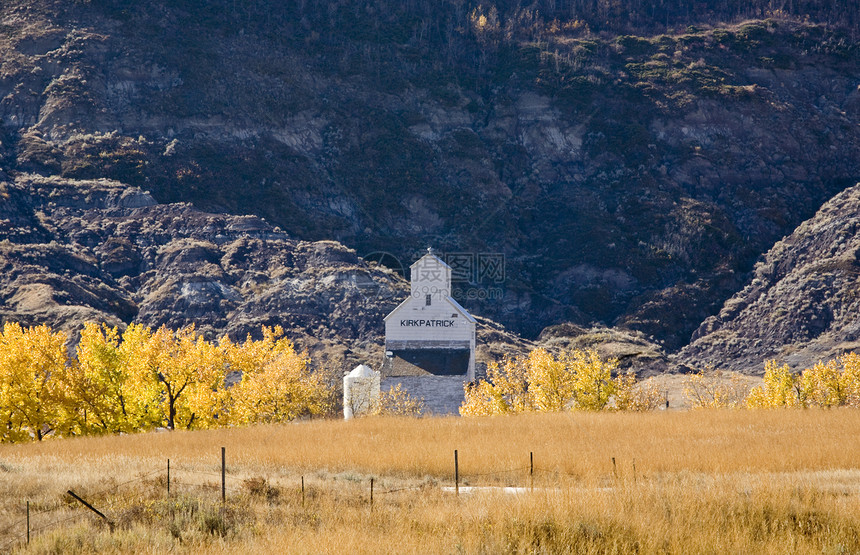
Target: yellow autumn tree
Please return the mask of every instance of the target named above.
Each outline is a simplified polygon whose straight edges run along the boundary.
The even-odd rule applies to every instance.
[[[528,390],[530,401],[535,410],[543,412],[557,412],[565,410],[574,399],[576,391],[576,369],[570,362],[570,355],[564,354],[557,358],[544,349],[539,348],[530,352],[527,358],[524,362],[529,385]]]
[[[799,376],[791,372],[787,364],[779,366],[776,360],[768,360],[765,365],[765,372],[762,385],[754,387],[747,396],[746,401],[747,408],[756,408],[806,407],[806,397],[800,383]]]
[[[608,405],[610,398],[615,392],[615,384],[612,379],[612,372],[616,370],[619,362],[615,359],[602,360],[595,350],[583,350],[573,349],[568,356],[568,363],[574,376],[573,390],[575,407],[579,409],[592,411],[604,409]]]
[[[242,373],[241,381],[229,390],[232,420],[237,423],[282,422],[305,416],[323,415],[329,411],[332,400],[332,393],[321,374],[310,370],[308,357],[297,352],[280,327],[270,328],[264,327],[262,340],[254,340],[249,336],[243,344],[234,343],[225,337],[221,341],[221,348],[231,369]]]
[[[92,323],[86,323],[81,333],[81,338],[76,349],[76,359],[70,366],[61,385],[65,394],[64,403],[71,425],[70,433],[85,435],[134,431],[126,410],[126,382],[128,374],[119,352],[120,338],[118,329]]]
[[[460,416],[487,416],[509,412],[507,403],[505,402],[500,390],[491,382],[487,380],[480,380],[477,382],[470,382],[465,384],[464,389],[465,398],[459,409]],[[499,366],[491,366],[488,370],[488,374],[493,372]]]
[[[261,373],[265,367],[283,353],[295,353],[292,344],[284,335],[283,329],[279,326],[271,327],[265,326],[261,327],[262,339],[254,340],[249,333],[244,342],[234,342],[226,335],[219,340],[219,347],[223,354],[228,373],[238,373],[239,380],[236,384],[225,390],[225,395],[222,401],[224,408],[224,424],[239,424],[246,420],[243,408],[237,406],[237,396],[241,389],[241,379],[250,380],[251,376]],[[243,398],[242,403],[247,400]]]
[[[0,438],[4,441],[24,441],[30,438],[40,440],[60,429],[65,428],[62,393],[58,385],[67,367],[66,335],[61,332],[54,332],[46,325],[25,328],[16,323],[6,323],[0,335],[0,401],[2,421],[0,425]]]
[[[158,384],[164,425],[170,429],[182,428],[187,429],[212,427],[217,423],[220,412],[220,400],[224,388],[225,366],[220,350],[197,333],[193,324],[173,332],[163,326],[154,332],[152,338],[155,354],[154,378]]]
[[[843,355],[840,359],[843,369],[840,378],[840,382],[844,397],[844,403],[848,406],[856,408],[860,408],[860,356],[856,353],[853,352]]]
[[[534,410],[529,391],[527,359],[517,358],[507,358],[502,364],[494,363],[488,366],[487,380],[481,380],[473,384],[465,384],[465,399],[460,408],[460,414],[464,416],[484,416],[498,414],[516,413]]]
[[[845,394],[842,389],[840,361],[836,358],[825,362],[818,362],[811,368],[807,368],[801,373],[800,384],[803,394],[810,406],[829,407],[834,407],[843,405],[845,401]]]
[[[143,431],[152,429],[163,425],[164,419],[162,411],[162,393],[158,378],[160,359],[160,342],[155,339],[152,329],[140,324],[130,324],[122,334],[122,340],[118,348],[118,355],[124,378],[124,397],[122,403],[127,426],[130,431]]]
[[[747,399],[747,407],[754,408],[789,407],[804,408],[812,406],[825,408],[844,406],[860,407],[860,355],[852,352],[825,362],[821,361],[797,374],[790,371],[787,365],[778,366],[775,361],[767,361],[765,368],[764,383],[751,391]]]
[[[618,367],[617,359],[602,360],[596,351],[574,349],[556,356],[541,348],[532,351],[525,357],[506,359],[501,365],[493,364],[488,368],[488,379],[465,385],[465,402],[461,405],[460,413],[465,416],[475,416],[524,412],[528,411],[599,410],[609,408],[620,383],[611,377]],[[627,394],[626,405],[632,406],[636,382],[634,377],[626,382],[631,389]]]

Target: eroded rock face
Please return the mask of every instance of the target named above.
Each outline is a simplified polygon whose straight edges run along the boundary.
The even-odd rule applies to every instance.
[[[572,322],[584,328],[620,327],[619,356],[658,344],[673,352],[687,344],[697,327],[749,281],[755,259],[860,176],[860,58],[855,33],[830,25],[781,18],[666,30],[623,28],[644,36],[612,36],[567,26],[543,9],[530,24],[497,2],[506,31],[487,42],[471,29],[469,2],[394,2],[371,8],[365,1],[233,2],[6,0],[0,4],[0,188],[0,237],[19,247],[7,246],[4,316],[63,324],[98,316],[172,324],[194,320],[219,332],[241,333],[254,322],[284,311],[298,328],[323,337],[364,337],[367,327],[353,316],[338,318],[342,308],[363,309],[338,291],[374,289],[377,278],[364,276],[355,254],[383,253],[407,266],[430,244],[443,253],[504,255],[504,276],[477,275],[454,291],[467,308],[533,340],[554,323]],[[326,239],[343,244],[313,254],[297,247]],[[292,259],[270,245],[287,240]],[[325,309],[337,318],[342,325],[320,320]],[[332,298],[314,298],[315,287],[332,292]],[[192,210],[200,211],[250,215],[224,218]],[[100,214],[101,221],[81,219],[80,213]],[[280,268],[294,268],[276,280]]]
[[[22,175],[4,188],[3,237],[0,247],[0,319],[20,321],[27,324],[46,323],[75,334],[86,320],[121,325],[134,321],[149,325],[176,328],[191,324],[212,338],[226,334],[241,340],[248,334],[258,335],[261,325],[280,325],[302,345],[313,348],[326,341],[348,345],[368,356],[381,347],[382,319],[409,291],[402,277],[383,267],[367,265],[352,251],[335,242],[308,242],[296,240],[258,217],[206,214],[186,204],[156,205],[147,193],[110,180],[85,181]]]
[[[693,337],[693,342],[679,353],[678,360],[689,365],[707,365],[762,374],[765,359],[774,358],[798,369],[839,355],[847,351],[860,349],[860,183],[831,198],[816,214],[775,245],[756,266],[752,281],[741,291],[726,302],[718,314],[705,320]]]
[[[686,344],[696,327],[747,281],[755,259],[859,175],[860,67],[856,40],[835,28],[778,19],[647,36],[609,38],[557,27],[543,8],[546,28],[531,36],[500,3],[502,18],[512,27],[486,44],[470,31],[468,2],[396,3],[370,9],[366,2],[225,2],[7,0],[0,5],[0,182],[22,172],[60,176],[74,183],[105,176],[140,189],[94,200],[109,208],[151,208],[153,197],[162,203],[189,202],[206,211],[257,215],[299,241],[335,240],[363,254],[383,251],[409,265],[429,244],[446,253],[504,254],[505,278],[464,285],[459,301],[530,338],[558,322],[621,327],[653,337],[673,351]],[[215,288],[231,271],[209,258],[219,253],[202,244],[148,251],[121,234],[98,248],[99,269],[116,280],[131,280],[141,265],[169,268],[174,257],[201,257],[201,275],[138,285],[154,299],[169,288],[197,315],[237,309],[233,283]],[[34,221],[10,221],[0,232],[41,241],[50,236],[33,212],[12,210]],[[181,220],[157,232],[188,234]],[[245,219],[230,231],[254,231],[255,221]],[[88,200],[67,191],[68,209]]]
[[[330,371],[348,370],[357,363],[380,364],[383,354],[384,317],[409,294],[409,286],[403,276],[383,266],[363,261],[355,252],[334,241],[300,242],[259,217],[204,213],[188,204],[156,204],[146,192],[109,180],[74,180],[26,174],[4,184],[0,242],[0,321],[17,321],[27,325],[46,323],[71,335],[73,341],[85,322],[101,322],[122,327],[131,322],[174,329],[191,324],[209,338],[259,336],[261,326],[282,326],[288,336]],[[642,371],[666,360],[660,348],[639,338],[633,341],[592,331],[586,342],[570,342],[558,338],[586,333],[575,326],[562,326],[543,343],[552,350],[608,342],[602,354],[624,358],[624,367]],[[525,353],[538,345],[513,334],[494,321],[478,317],[478,361],[486,363]]]

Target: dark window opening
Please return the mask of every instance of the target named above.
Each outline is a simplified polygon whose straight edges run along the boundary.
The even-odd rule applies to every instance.
[[[431,304],[431,295],[429,294],[427,294],[425,298],[425,302],[426,306],[430,306]]]
[[[394,350],[391,362],[393,370],[392,375],[419,375],[425,372],[434,375],[444,376],[465,375],[468,370],[470,355],[470,349],[407,349],[405,350]]]

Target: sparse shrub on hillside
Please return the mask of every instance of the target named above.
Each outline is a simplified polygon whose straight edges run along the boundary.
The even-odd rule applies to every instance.
[[[506,359],[501,365],[493,363],[488,370],[488,379],[466,386],[464,404],[459,408],[462,416],[475,416],[529,412],[557,412],[567,410],[579,410],[596,411],[609,409],[622,410],[648,410],[656,408],[665,400],[662,395],[653,385],[643,386],[638,384],[634,374],[620,375],[613,379],[612,374],[617,371],[618,363],[616,359],[602,360],[596,352],[590,349],[573,349],[563,353],[557,357],[543,349],[534,349],[527,357]]]
[[[410,395],[407,391],[402,389],[401,384],[398,384],[387,391],[381,391],[374,413],[381,416],[421,416],[424,412],[426,407],[423,398],[416,398]]]
[[[719,370],[707,369],[689,376],[684,385],[684,393],[691,408],[736,408],[744,406],[745,401],[748,394],[749,388],[736,373],[730,376]]]

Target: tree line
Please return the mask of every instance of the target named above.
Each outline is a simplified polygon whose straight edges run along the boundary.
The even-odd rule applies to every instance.
[[[86,323],[72,358],[67,348],[68,336],[45,325],[27,327],[8,321],[0,333],[0,442],[17,442],[56,437],[138,432],[156,429],[200,429],[260,423],[286,422],[297,418],[330,415],[337,409],[338,388],[321,372],[312,371],[307,353],[299,353],[280,327],[261,327],[262,339],[208,341],[191,326],[176,330],[131,324],[124,331],[102,324]],[[487,379],[466,385],[460,415],[471,416],[574,410],[653,410],[667,402],[666,394],[650,381],[638,382],[634,373],[620,373],[617,359],[602,359],[594,349],[572,349],[555,354],[538,347],[522,357],[512,357],[489,366]],[[766,363],[763,383],[753,389],[713,371],[691,375],[684,391],[691,407],[805,408],[850,406],[860,409],[860,355],[852,352],[796,373],[772,360]],[[424,404],[398,387],[383,393],[372,414],[420,414]]]
[[[66,335],[45,325],[28,327],[6,322],[0,334],[0,442],[14,442],[55,437],[137,432],[157,429],[197,429],[265,422],[282,422],[301,417],[328,414],[335,405],[334,390],[320,373],[311,371],[307,354],[298,352],[280,327],[262,327],[262,339],[235,342],[224,336],[217,343],[206,340],[191,326],[174,331],[163,326],[156,329],[133,323],[121,332],[115,327],[86,323],[73,358],[69,360]],[[239,380],[230,387],[228,377]]]
[[[828,408],[845,406],[860,408],[860,355],[852,352],[840,357],[819,363],[798,373],[792,372],[786,364],[780,365],[774,360],[766,362],[763,384],[753,389],[745,400],[749,408],[797,408],[820,407]]]
[[[508,358],[502,363],[489,366],[486,380],[480,380],[475,385],[466,385],[465,400],[460,409],[462,416],[479,416],[528,412],[557,412],[567,410],[653,410],[666,402],[666,396],[652,382],[638,383],[634,373],[619,373],[617,359],[603,359],[592,349],[572,349],[556,355],[538,347],[525,356]]]
[[[539,347],[525,356],[508,358],[503,363],[490,365],[486,379],[466,386],[465,400],[459,410],[462,416],[479,416],[528,412],[558,412],[568,410],[654,410],[667,402],[667,393],[658,389],[652,381],[638,382],[634,373],[620,373],[617,359],[603,359],[592,349],[573,349],[555,355]],[[786,363],[781,365],[775,360],[766,361],[762,384],[752,387],[738,375],[708,369],[689,375],[684,383],[684,392],[689,408],[807,408],[860,407],[860,354],[851,352],[830,360],[820,362],[799,372],[792,371]]]
[[[230,24],[240,28],[282,26],[289,25],[299,40],[314,32],[328,34],[337,31],[342,37],[378,39],[381,28],[394,26],[396,33],[382,35],[401,39],[434,37],[447,26],[465,26],[469,14],[476,10],[496,12],[502,22],[513,21],[526,12],[537,14],[547,22],[581,20],[594,29],[616,32],[664,32],[668,27],[696,24],[715,24],[782,15],[808,19],[818,23],[856,27],[860,22],[860,13],[835,0],[479,0],[301,0],[294,2],[282,2],[278,0],[259,0],[252,2],[238,2],[234,0],[163,0],[142,5],[134,0],[75,0],[78,4],[93,5],[117,18],[128,17],[137,10],[170,10],[176,17],[212,25]]]

